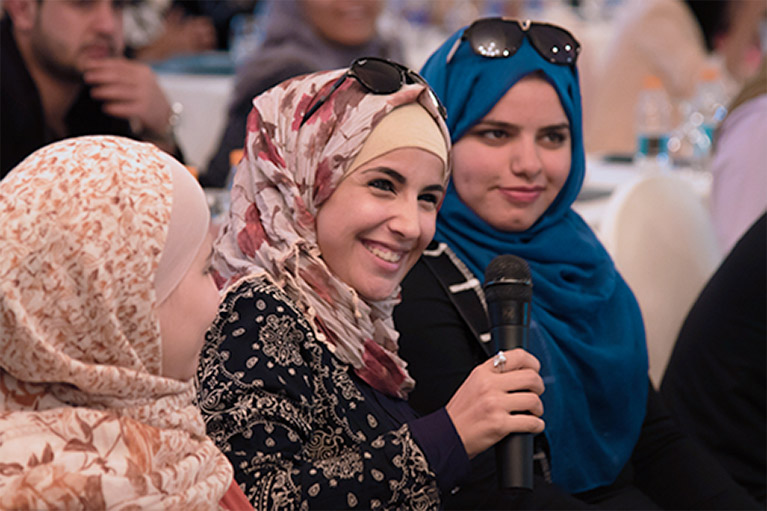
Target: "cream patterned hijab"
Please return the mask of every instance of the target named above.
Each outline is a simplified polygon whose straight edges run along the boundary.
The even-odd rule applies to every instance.
[[[318,336],[338,358],[354,367],[357,374],[370,385],[387,394],[404,397],[414,384],[397,352],[397,333],[393,326],[392,311],[399,299],[399,290],[385,301],[366,302],[351,288],[336,277],[322,260],[316,237],[315,219],[318,209],[338,185],[346,170],[359,152],[372,129],[395,107],[419,102],[437,122],[447,147],[450,139],[445,124],[428,98],[423,85],[406,85],[392,95],[368,94],[353,78],[349,78],[301,128],[303,114],[318,97],[323,96],[343,71],[336,70],[308,75],[284,82],[254,99],[254,107],[248,118],[245,155],[234,177],[230,215],[215,245],[214,265],[221,279],[220,284],[231,284],[243,277],[265,273],[304,309]],[[447,167],[443,180],[448,181]]]
[[[86,137],[61,141],[34,152],[0,182],[0,423],[0,508],[61,509],[145,508],[162,509],[214,509],[231,482],[232,470],[226,459],[205,435],[202,419],[192,403],[194,383],[161,377],[161,341],[154,279],[165,244],[173,205],[174,165],[181,165],[152,145],[115,137]],[[196,254],[200,245],[187,247]]]

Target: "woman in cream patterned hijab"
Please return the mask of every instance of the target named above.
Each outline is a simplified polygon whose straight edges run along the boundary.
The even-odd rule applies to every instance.
[[[215,312],[217,293],[205,268],[211,247],[207,232],[209,217],[203,192],[183,166],[151,145],[115,137],[85,137],[58,142],[33,153],[0,182],[0,435],[0,509],[210,509],[216,507],[232,481],[232,467],[206,436],[199,412],[193,405],[193,374],[204,331]],[[182,325],[171,317],[184,312],[198,316]],[[192,303],[177,291],[202,290]]]

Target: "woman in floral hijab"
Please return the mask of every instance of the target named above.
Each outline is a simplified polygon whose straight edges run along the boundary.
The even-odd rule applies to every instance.
[[[247,127],[246,152],[234,178],[231,213],[215,246],[214,267],[227,291],[208,336],[198,371],[200,403],[209,434],[235,466],[235,477],[256,509],[289,508],[433,509],[468,469],[468,461],[480,444],[490,446],[509,432],[542,430],[538,394],[543,390],[534,358],[523,353],[507,352],[515,370],[501,374],[488,362],[457,392],[454,404],[420,419],[404,400],[414,383],[397,353],[397,333],[392,324],[392,310],[399,299],[399,283],[431,239],[448,177],[449,136],[431,90],[403,68],[398,90],[377,95],[354,74],[355,64],[350,70],[316,73],[288,81],[255,98]],[[471,403],[488,403],[484,414],[472,413]],[[494,380],[479,391],[476,382]],[[513,418],[512,410],[532,413]],[[480,423],[479,430],[464,425]]]
[[[34,152],[0,182],[0,425],[0,509],[214,509],[232,483],[232,467],[205,434],[200,414],[192,402],[194,368],[205,329],[215,311],[218,293],[212,282],[212,306],[196,295],[198,318],[182,328],[165,317],[191,309],[177,291],[199,290],[210,301],[206,258],[210,254],[209,215],[203,192],[184,167],[152,145],[115,137],[85,137],[58,142]],[[186,335],[191,329],[198,340]]]

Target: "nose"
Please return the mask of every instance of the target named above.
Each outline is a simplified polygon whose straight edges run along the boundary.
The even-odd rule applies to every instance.
[[[122,24],[122,12],[118,6],[111,0],[99,0],[94,2],[93,13],[93,25],[100,33],[114,35]]]
[[[536,142],[534,136],[525,136],[516,142],[510,163],[510,167],[513,174],[530,178],[534,177],[540,173],[542,169],[542,164]]]
[[[420,218],[418,201],[417,197],[411,198],[403,197],[392,206],[391,216],[388,223],[389,228],[399,238],[403,240],[415,240],[420,236],[421,232]]]

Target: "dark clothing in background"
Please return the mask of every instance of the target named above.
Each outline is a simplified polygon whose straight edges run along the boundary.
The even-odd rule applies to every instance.
[[[63,136],[53,133],[46,123],[39,93],[27,69],[13,37],[11,20],[6,16],[0,23],[0,180],[23,159],[36,150],[48,144],[64,138],[87,135],[106,134],[137,138],[131,130],[129,121],[110,116],[102,112],[100,103],[91,98],[88,89],[83,89],[66,116],[67,135]]]
[[[661,393],[681,426],[710,450],[736,481],[746,488],[762,505],[766,505],[767,407],[767,223],[763,214],[733,248],[703,290],[684,322],[663,379]]]

